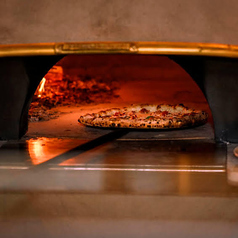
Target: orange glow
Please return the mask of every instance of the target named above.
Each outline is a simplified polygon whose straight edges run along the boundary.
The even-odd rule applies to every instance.
[[[48,148],[44,146],[47,141],[46,142],[45,138],[41,138],[34,140],[35,139],[30,139],[28,142],[28,148],[31,159],[33,165],[36,165],[44,162],[48,160],[54,156],[55,155],[48,152]]]
[[[47,78],[43,77],[40,83],[38,91],[38,97],[41,97],[41,93],[44,91],[44,87],[46,80],[46,79]]]
[[[70,139],[66,139],[50,138],[41,137],[36,139],[31,139],[27,141],[28,147],[28,151],[33,165],[37,165],[47,161],[61,154],[66,152],[71,149],[84,143],[88,141],[84,140],[82,140],[74,139],[75,140]]]

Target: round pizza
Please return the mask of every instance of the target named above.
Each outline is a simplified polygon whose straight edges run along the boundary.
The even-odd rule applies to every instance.
[[[189,109],[182,104],[174,105],[158,104],[160,105],[148,104],[140,104],[138,105],[132,105],[128,107],[120,108],[113,108],[97,112],[99,113],[89,113],[80,117],[78,121],[83,124],[89,126],[108,128],[122,128],[145,129],[166,129],[181,128],[195,126],[205,124],[209,115],[205,112],[200,110]]]

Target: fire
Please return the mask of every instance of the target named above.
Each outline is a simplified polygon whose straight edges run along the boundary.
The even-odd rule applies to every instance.
[[[38,97],[41,97],[42,92],[44,92],[45,91],[44,87],[46,80],[46,79],[47,78],[43,77],[40,83],[38,91]]]

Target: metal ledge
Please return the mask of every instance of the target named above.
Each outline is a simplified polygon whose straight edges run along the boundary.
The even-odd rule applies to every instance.
[[[33,44],[11,45],[0,45],[0,57],[30,56],[60,55],[71,54],[146,54],[169,55],[177,55],[200,56],[221,57],[238,58],[238,45],[219,44],[203,43],[193,43],[171,42],[75,42],[71,43],[47,43]]]

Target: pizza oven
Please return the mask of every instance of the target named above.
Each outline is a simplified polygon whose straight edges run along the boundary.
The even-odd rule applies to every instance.
[[[219,11],[210,3],[202,6],[199,1],[168,4],[163,9],[158,1],[146,2],[106,1],[95,0],[94,4],[78,1],[70,12],[68,3],[61,1],[55,3],[23,3],[16,7],[14,1],[1,8],[9,11],[2,12],[3,22],[0,51],[0,196],[5,205],[0,208],[0,216],[4,224],[0,234],[4,237],[28,236],[43,237],[60,237],[66,235],[73,237],[122,236],[138,237],[142,234],[148,237],[158,237],[158,232],[169,237],[207,234],[223,237],[235,234],[238,229],[232,224],[237,221],[238,169],[238,56],[237,33],[230,28],[237,25],[232,16],[236,16],[237,9],[219,1]],[[77,122],[78,118],[84,114],[112,108],[140,104],[180,104],[207,112],[209,116],[206,124],[189,128],[153,130],[149,129],[107,128],[88,127]],[[26,11],[32,12],[29,16],[23,16]],[[193,21],[189,20],[195,15],[199,16]]]
[[[238,90],[236,86],[237,62],[236,46],[203,44],[130,42],[126,43],[110,42],[95,42],[93,43],[66,43],[23,45],[11,45],[1,46],[1,106],[2,116],[0,120],[2,145],[1,150],[2,159],[0,168],[4,171],[2,176],[6,179],[11,174],[18,179],[6,185],[3,181],[1,188],[8,192],[82,192],[97,193],[102,191],[112,193],[122,192],[126,189],[129,194],[174,194],[178,195],[199,194],[225,194],[234,195],[237,191],[237,128],[238,116],[236,108],[238,97]],[[134,103],[162,103],[175,104],[182,103],[189,107],[204,110],[209,114],[208,122],[203,126],[174,130],[145,130],[89,128],[77,122],[79,116],[86,113],[99,111],[108,108],[127,106]],[[161,182],[167,179],[166,185],[157,187],[157,178]],[[199,184],[204,180],[209,179],[209,183]],[[91,181],[80,183],[76,180]],[[223,186],[214,186],[219,182]],[[173,186],[178,183],[178,187]]]
[[[171,67],[170,73],[177,68],[173,68],[172,61],[179,65],[196,83],[204,95],[211,110],[214,122],[215,142],[237,143],[237,111],[235,110],[237,102],[236,79],[236,46],[199,44],[167,43],[106,43],[69,43],[41,45],[27,45],[5,46],[1,47],[2,58],[1,71],[1,76],[3,83],[1,95],[4,102],[1,107],[2,113],[4,115],[1,119],[1,139],[4,140],[20,139],[26,132],[28,127],[28,111],[31,100],[37,88],[45,74],[62,58],[67,55],[81,55],[81,57],[71,59],[72,62],[79,61],[84,62],[80,72],[83,81],[90,81],[89,84],[99,84],[103,79],[99,79],[95,72],[87,73],[88,69],[100,67],[105,71],[103,78],[107,77],[109,82],[120,85],[123,81],[118,80],[118,68],[123,74],[123,69],[128,70],[129,66],[126,68],[130,61],[138,62],[138,66],[131,64],[134,67],[138,67],[138,75],[128,76],[124,76],[125,79],[138,77],[138,81],[135,85],[139,83],[140,79],[140,68],[144,68],[144,71],[154,70],[157,61],[157,68]],[[155,86],[158,90],[161,86],[155,82],[162,79],[157,71],[158,76],[156,80],[148,83]],[[161,103],[170,103],[168,97],[158,97],[157,100]],[[77,101],[84,103],[92,102],[89,95]],[[146,98],[140,98],[138,103],[149,103]],[[62,87],[58,78],[58,84],[53,82],[55,88]],[[151,93],[162,94],[151,87]],[[227,101],[221,100],[224,98],[229,99],[229,106],[225,106]],[[54,67],[46,78],[53,74]],[[132,98],[134,93],[132,84],[131,94]],[[127,61],[127,64],[122,65],[121,61]],[[93,77],[97,79],[92,82],[89,80]],[[177,97],[177,104],[179,104],[179,100],[184,100]],[[81,87],[87,91],[87,85]],[[103,86],[102,91],[106,89],[107,85]],[[105,65],[98,63],[100,61],[105,63]],[[112,74],[116,74],[116,81]],[[70,62],[69,56],[66,64]],[[65,99],[71,97],[70,93]],[[109,61],[115,62],[109,65]],[[172,88],[166,93],[169,94]],[[116,87],[112,85],[112,90]],[[109,93],[114,93],[109,89]],[[183,91],[190,90],[185,88]],[[171,60],[170,66],[168,60]],[[93,66],[90,67],[90,61]],[[150,79],[144,79],[145,82]],[[84,73],[82,68],[85,67]],[[197,97],[201,97],[198,93]]]

